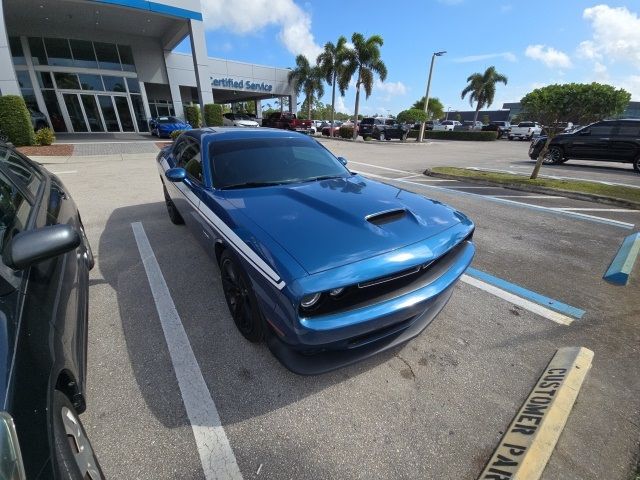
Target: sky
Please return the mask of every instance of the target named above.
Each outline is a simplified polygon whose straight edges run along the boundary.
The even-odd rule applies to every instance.
[[[503,103],[519,101],[525,94],[536,88],[553,83],[594,82],[607,83],[631,92],[633,100],[640,100],[640,0],[628,0],[622,3],[602,3],[579,0],[537,0],[530,2],[499,0],[416,0],[409,2],[336,1],[250,0],[229,2],[224,0],[202,0],[209,56],[279,67],[294,67],[296,55],[301,53],[314,60],[327,41],[336,42],[340,34],[350,38],[353,31],[367,35],[380,34],[385,41],[380,54],[389,71],[385,82],[376,81],[371,97],[365,100],[362,94],[360,110],[363,114],[397,114],[425,94],[429,64],[433,52],[445,50],[446,54],[436,59],[430,96],[439,98],[447,110],[469,110],[469,103],[460,96],[468,76],[494,65],[498,71],[508,77],[508,85],[498,85],[493,108],[501,108]],[[353,114],[356,90],[352,85],[344,98],[336,100],[337,111]],[[323,101],[330,104],[330,89],[327,85]],[[189,49],[184,42],[177,50]]]

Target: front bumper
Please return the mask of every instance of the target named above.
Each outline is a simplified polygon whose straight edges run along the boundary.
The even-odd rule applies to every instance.
[[[268,345],[276,357],[288,368],[296,373],[306,375],[323,373],[358,361],[393,347],[418,335],[430,323],[446,304],[450,296],[454,285],[472,261],[475,251],[472,241],[465,241],[456,254],[436,265],[433,272],[427,283],[416,289],[368,306],[336,314],[300,320],[300,325],[296,330],[297,343],[293,346],[271,332],[268,338]]]

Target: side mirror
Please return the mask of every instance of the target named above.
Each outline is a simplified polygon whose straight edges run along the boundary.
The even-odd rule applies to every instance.
[[[346,166],[347,164],[347,159],[343,157],[337,157],[340,162],[341,164],[342,162],[342,165]]]
[[[175,167],[165,171],[165,175],[168,180],[175,183],[181,182],[185,180],[187,174],[185,168]]]
[[[72,226],[65,224],[48,226],[33,230],[22,232],[14,236],[9,244],[5,249],[3,255],[3,260],[6,265],[15,270],[21,270],[26,268],[33,264],[52,258],[76,249],[81,244],[81,236]]]

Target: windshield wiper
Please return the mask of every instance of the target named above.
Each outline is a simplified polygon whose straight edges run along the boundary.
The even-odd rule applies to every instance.
[[[306,182],[319,181],[326,180],[330,179],[343,178],[343,175],[326,175],[322,176],[313,177],[303,180]]]
[[[221,187],[220,190],[227,190],[244,188],[248,188],[263,187],[280,185],[285,182],[244,182],[242,183],[232,184]]]

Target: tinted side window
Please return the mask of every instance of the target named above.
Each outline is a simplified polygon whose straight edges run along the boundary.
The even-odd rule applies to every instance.
[[[640,137],[640,122],[622,122],[619,127],[618,135],[623,136],[629,136],[633,137],[638,138]]]
[[[19,178],[19,179],[30,192],[36,195],[42,181],[42,178],[39,172],[25,160],[9,150],[0,147],[0,164],[5,166],[15,175]]]
[[[190,177],[200,183],[202,183],[202,164],[199,144],[195,141],[189,139],[187,146],[182,151],[178,160],[177,166],[185,169]]]
[[[25,229],[31,210],[31,206],[15,185],[13,185],[5,175],[0,172],[0,254],[4,253],[4,250],[14,236]],[[0,276],[14,288],[18,288],[20,281],[20,276],[0,262]]]
[[[590,134],[597,136],[606,136],[611,135],[615,127],[614,123],[601,123],[599,124],[595,124],[590,127]]]

